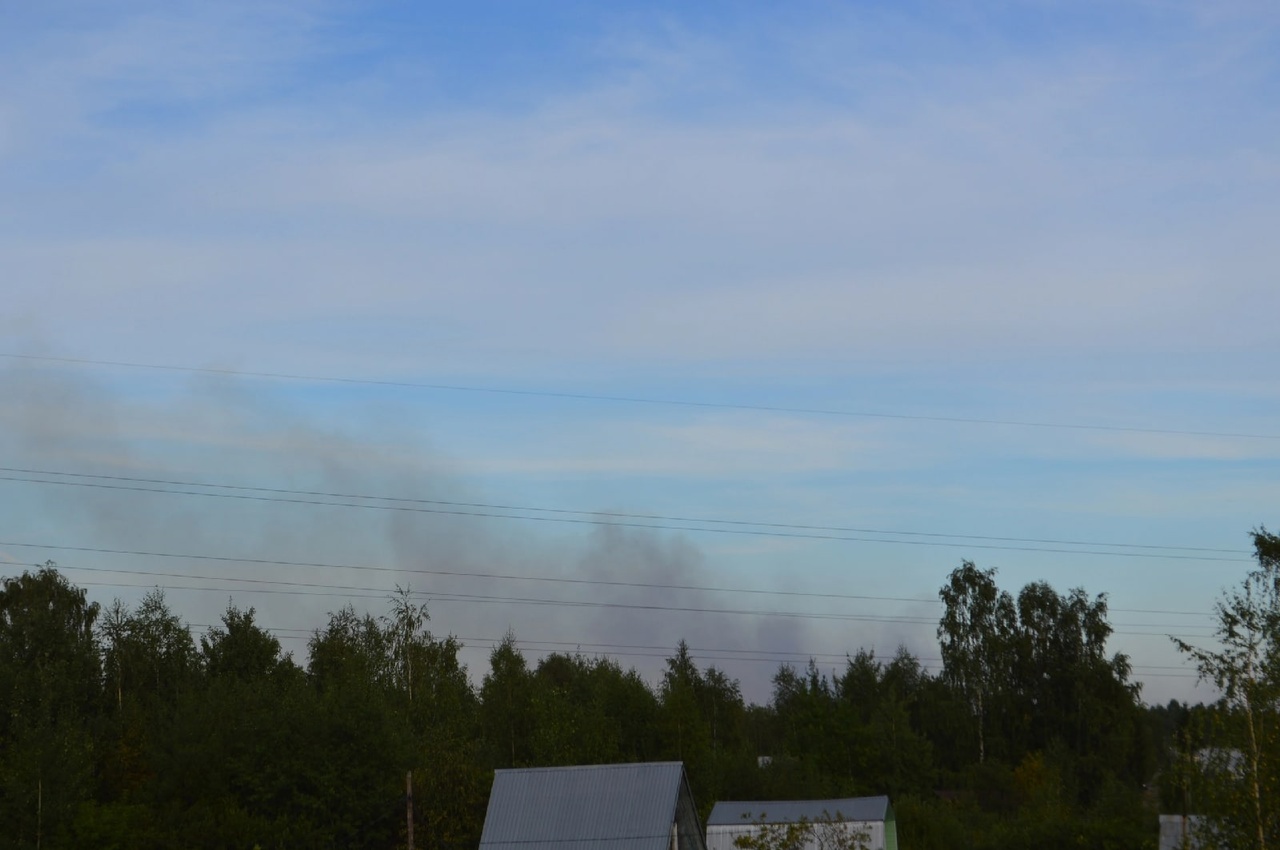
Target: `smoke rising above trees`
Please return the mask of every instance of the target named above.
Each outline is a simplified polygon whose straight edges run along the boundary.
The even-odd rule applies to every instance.
[[[413,772],[419,846],[447,849],[477,841],[494,768],[681,759],[704,809],[719,799],[827,798],[887,793],[895,800],[903,841],[920,848],[954,846],[955,840],[994,850],[1076,833],[1090,847],[1124,834],[1140,845],[1152,832],[1154,809],[1143,789],[1166,764],[1172,741],[1160,711],[1142,706],[1122,656],[1105,654],[1108,626],[1105,597],[1029,583],[1015,597],[994,586],[994,574],[965,561],[941,589],[951,608],[939,625],[940,642],[954,640],[962,627],[974,631],[970,645],[1000,647],[1003,668],[973,679],[970,656],[948,654],[950,666],[934,676],[904,647],[888,659],[859,648],[833,679],[816,667],[780,666],[767,704],[749,704],[735,681],[678,642],[661,677],[651,682],[607,657],[552,653],[530,664],[513,632],[493,647],[481,683],[475,688],[459,658],[462,642],[432,633],[427,609],[404,593],[391,597],[381,618],[340,607],[313,631],[303,667],[256,620],[256,611],[231,605],[198,642],[160,590],[131,607],[115,601],[104,613],[51,565],[6,580],[0,595],[0,696],[10,709],[0,720],[0,812],[14,827],[18,847],[104,846],[161,847],[196,836],[196,846],[393,846],[403,838],[402,778]],[[992,619],[959,610],[976,598],[1013,613],[991,641]],[[1228,729],[1239,712],[1226,705]],[[980,684],[984,714],[974,711]]]

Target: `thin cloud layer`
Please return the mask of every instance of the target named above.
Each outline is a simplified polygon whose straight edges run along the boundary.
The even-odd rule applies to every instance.
[[[1279,197],[1276,13],[1263,3],[949,4],[766,6],[428,10],[331,2],[54,4],[15,10],[0,37],[0,330],[8,353],[458,386],[456,390],[259,379],[198,381],[158,371],[63,366],[5,373],[3,466],[172,475],[238,474],[279,486],[505,503],[1011,538],[1231,547],[1275,505],[1276,442],[1223,434],[1274,435]],[[301,561],[373,559],[405,569],[469,574],[656,575],[665,584],[805,585],[927,600],[961,556],[1000,566],[1011,582],[1041,578],[1089,590],[1184,611],[1230,580],[1200,563],[1175,588],[1159,578],[1184,564],[981,546],[685,538],[679,531],[516,527],[505,521],[228,502],[215,509],[162,496],[9,482],[10,530],[121,548],[186,545]],[[732,641],[828,653],[932,639],[927,624],[743,619]],[[637,609],[589,609],[556,621],[565,642],[722,645],[721,614],[660,621]],[[481,604],[493,635],[541,636],[546,612],[498,600],[461,601],[481,580],[436,575],[426,589],[441,630],[469,632],[450,612]],[[342,601],[341,594],[294,605],[264,594],[258,608],[299,629]],[[613,588],[580,599],[710,607],[699,593]],[[605,402],[594,395],[790,408],[792,413]],[[1168,434],[1017,427],[1014,422],[1168,430]],[[1168,663],[1170,652],[1143,643],[1136,663]],[[1164,681],[1148,697],[1189,692],[1189,683]],[[840,418],[798,412],[817,409],[888,415]],[[333,583],[364,587],[370,578],[355,571]],[[486,386],[534,393],[486,396]]]
[[[472,356],[502,340],[489,369],[512,369],[519,349],[543,350],[553,362],[584,356],[618,363],[788,359],[810,363],[859,354],[922,362],[961,351],[1054,353],[1085,345],[1121,355],[1135,347],[1269,345],[1263,331],[1231,320],[1242,304],[1274,300],[1265,271],[1276,257],[1258,224],[1277,212],[1269,186],[1280,171],[1268,145],[1273,113],[1242,114],[1265,44],[1240,37],[1239,25],[1164,18],[1164,26],[1210,39],[1211,44],[1075,43],[1069,34],[1039,56],[1010,44],[981,60],[944,48],[932,62],[918,56],[939,38],[916,19],[848,16],[827,27],[788,27],[783,38],[761,44],[754,33],[612,32],[594,49],[617,51],[598,73],[528,93],[517,107],[361,101],[357,92],[385,69],[352,61],[343,80],[342,39],[323,9],[275,8],[257,14],[233,6],[221,13],[151,10],[67,32],[41,31],[40,50],[18,60],[28,79],[7,98],[14,131],[31,139],[23,160],[80,172],[72,183],[12,181],[28,224],[11,246],[18,309],[48,315],[50,290],[72,295],[122,321],[109,299],[127,299],[133,323],[155,326],[160,348],[173,345],[163,325],[209,328],[192,339],[208,358],[231,327],[250,344],[267,346],[291,325],[418,313]],[[67,316],[57,335],[123,341]],[[847,77],[868,54],[903,70]],[[867,42],[868,23],[904,37],[895,56],[885,35]],[[757,84],[765,57],[779,64],[775,86]],[[705,112],[680,106],[687,97],[721,105]],[[496,298],[513,308],[499,313],[484,308]],[[375,40],[346,52],[377,52]]]

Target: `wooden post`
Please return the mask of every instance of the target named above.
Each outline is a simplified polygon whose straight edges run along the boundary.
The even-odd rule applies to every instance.
[[[412,772],[411,770],[406,773],[406,807],[407,829],[407,844],[408,850],[415,850],[414,835],[413,800],[412,787]]]

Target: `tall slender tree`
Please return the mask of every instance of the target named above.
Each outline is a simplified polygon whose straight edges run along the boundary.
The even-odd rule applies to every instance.
[[[965,560],[951,575],[938,593],[945,609],[937,631],[944,667],[944,675],[968,700],[976,721],[978,761],[984,762],[987,754],[986,735],[988,709],[992,693],[999,687],[999,680],[1007,674],[1016,620],[1015,606],[1011,595],[997,588],[995,581],[996,569],[979,570],[973,562]]]
[[[1280,796],[1280,568],[1280,537],[1260,528],[1252,532],[1257,565],[1235,589],[1225,592],[1215,605],[1217,649],[1200,648],[1174,637],[1175,644],[1196,662],[1201,679],[1212,682],[1221,692],[1221,747],[1205,751],[1201,759],[1209,808],[1203,840],[1212,846],[1261,849],[1280,845],[1280,809],[1274,803]]]
[[[76,807],[90,796],[91,744],[87,729],[97,701],[100,678],[99,656],[93,628],[99,605],[87,602],[84,590],[72,586],[49,561],[37,570],[0,582],[0,817],[8,847],[58,846],[69,831]]]

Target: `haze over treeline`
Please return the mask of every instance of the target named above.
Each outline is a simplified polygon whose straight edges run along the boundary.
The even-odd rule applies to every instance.
[[[1258,2],[856,0],[405,3],[401,0],[56,0],[0,10],[0,562],[7,576],[0,739],[0,845],[390,846],[399,840],[403,772],[416,774],[421,839],[446,848],[472,844],[491,769],[544,761],[687,757],[701,806],[719,795],[893,792],[915,846],[1143,845],[1155,806],[1234,813],[1213,840],[1238,850],[1274,836],[1276,670],[1266,555],[1247,531],[1280,505],[1280,285],[1280,4]],[[1249,591],[1211,608],[1225,585]],[[1255,793],[1231,796],[1242,774]]]
[[[20,564],[51,557],[71,579],[103,601],[116,594],[132,606],[155,583],[165,586],[173,604],[191,623],[215,624],[230,595],[253,607],[298,658],[313,625],[346,599],[362,612],[400,585],[429,596],[436,628],[462,637],[467,666],[482,669],[487,648],[512,627],[531,654],[574,648],[607,652],[651,677],[661,671],[661,654],[681,637],[739,681],[750,700],[766,701],[777,661],[815,659],[828,676],[837,673],[850,646],[887,653],[904,644],[934,673],[942,661],[932,646],[940,606],[936,592],[939,570],[974,555],[1016,587],[1044,579],[1061,588],[1105,586],[1116,609],[1114,645],[1129,656],[1147,699],[1206,699],[1164,635],[1202,639],[1209,622],[1190,605],[1217,592],[1219,565],[1248,562],[1245,550],[1185,548],[1185,537],[1160,537],[1153,526],[1112,531],[1114,545],[1055,533],[1046,544],[1039,522],[1024,540],[967,536],[1012,529],[1004,501],[947,489],[925,497],[892,474],[857,474],[849,485],[865,493],[851,502],[822,485],[816,491],[786,474],[670,472],[660,465],[692,462],[687,448],[620,445],[616,451],[636,455],[631,474],[595,471],[495,478],[434,433],[454,414],[409,393],[364,387],[339,402],[311,386],[216,375],[159,376],[141,383],[134,374],[25,361],[1,370],[0,492],[9,521],[0,540],[0,561]],[[487,402],[467,415],[501,430],[485,444],[531,427],[522,406],[492,412]],[[934,497],[947,504],[947,535],[917,522]],[[567,442],[582,442],[573,417],[558,416],[546,433]],[[807,454],[813,432],[779,434]],[[856,531],[872,521],[899,528],[878,533]],[[684,474],[712,483],[709,493]],[[758,450],[772,455],[772,436]]]
[[[1193,751],[1229,744],[1239,704],[1146,706],[1124,655],[1110,653],[1106,595],[1033,583],[1016,590],[999,587],[996,572],[966,561],[950,573],[940,591],[946,609],[936,631],[945,668],[932,676],[906,648],[889,657],[852,647],[843,669],[829,677],[815,665],[778,667],[767,704],[744,701],[738,682],[697,659],[682,640],[674,647],[660,679],[651,683],[604,654],[552,653],[531,664],[513,633],[496,645],[474,683],[458,658],[459,640],[431,632],[428,607],[407,590],[393,595],[378,616],[340,607],[313,629],[302,665],[246,610],[232,604],[198,639],[158,588],[135,605],[93,603],[50,563],[4,580],[0,596],[0,741],[0,812],[15,847],[393,847],[404,840],[405,774],[412,773],[418,846],[444,849],[476,845],[494,768],[662,760],[683,760],[703,815],[716,800],[814,798],[888,793],[896,804],[902,847],[1152,846],[1156,813],[1210,800],[1184,768]],[[1259,559],[1275,573],[1277,538],[1258,532]]]
[[[544,519],[502,520],[223,499],[4,481],[0,559],[22,564],[52,556],[79,582],[125,580],[77,570],[112,566],[207,575],[196,559],[137,560],[59,546],[450,570],[427,581],[392,579],[433,593],[434,617],[474,645],[499,638],[509,622],[529,643],[736,646],[810,654],[835,669],[846,646],[929,647],[939,567],[975,557],[1015,587],[1043,578],[1062,588],[1106,586],[1116,612],[1116,637],[1150,696],[1200,699],[1164,637],[1170,611],[1192,611],[1218,591],[1221,563],[1247,561],[1241,524],[1280,502],[1276,311],[1278,16],[1255,0],[963,4],[680,2],[418,5],[389,0],[104,1],[10,6],[0,33],[0,364],[0,465],[46,471],[525,506]],[[679,623],[620,608],[547,611],[456,596],[497,595],[476,574],[609,578],[641,569],[656,583],[873,595],[858,621],[714,617]],[[546,519],[549,511],[612,512],[871,530],[856,541],[637,530],[581,534]],[[253,597],[265,624],[307,630],[332,601]],[[699,592],[594,586],[611,601],[713,608]],[[226,594],[195,598],[173,581],[172,598],[194,622],[215,622]],[[768,697],[771,662],[731,670],[755,700]],[[841,613],[819,595],[805,612]],[[279,565],[273,577],[295,581],[303,569]],[[335,569],[330,583],[371,586]]]

